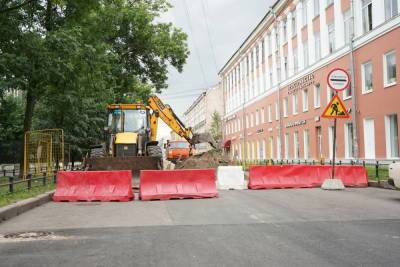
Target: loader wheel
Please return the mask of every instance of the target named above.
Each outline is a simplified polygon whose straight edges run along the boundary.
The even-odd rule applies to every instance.
[[[157,146],[148,146],[147,149],[148,156],[157,157],[163,158],[162,157],[162,152],[161,147]]]
[[[90,151],[90,158],[98,158],[105,157],[105,151],[103,147],[98,147],[100,148],[92,148]]]

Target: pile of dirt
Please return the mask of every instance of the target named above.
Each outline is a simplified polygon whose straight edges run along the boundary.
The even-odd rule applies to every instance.
[[[220,150],[211,150],[204,153],[196,155],[194,155],[184,160],[179,162],[175,165],[175,169],[199,169],[214,168],[218,168],[218,166],[227,166],[231,164],[231,161],[228,156],[224,156]]]

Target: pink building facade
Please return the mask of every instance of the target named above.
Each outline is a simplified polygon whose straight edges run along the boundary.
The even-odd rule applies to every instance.
[[[224,90],[225,115],[224,120],[224,145],[234,159],[291,159],[310,160],[331,159],[333,152],[333,120],[320,117],[334,93],[327,85],[327,75],[333,68],[342,68],[348,71],[352,77],[351,87],[339,94],[351,115],[350,119],[338,119],[336,153],[338,158],[345,160],[364,159],[368,160],[399,159],[400,79],[400,31],[399,0],[313,0],[295,1],[278,0],[272,8],[226,64],[220,72],[220,83]]]

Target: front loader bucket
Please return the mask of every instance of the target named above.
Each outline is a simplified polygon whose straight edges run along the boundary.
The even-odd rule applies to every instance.
[[[217,148],[218,146],[218,145],[213,137],[210,133],[195,133],[192,138],[191,140],[191,144],[193,145],[201,143],[209,143],[213,148]]]
[[[139,156],[134,157],[114,157],[92,158],[88,158],[86,161],[86,168],[89,170],[131,170],[136,173],[141,170],[157,170],[162,169],[162,161],[159,157]]]

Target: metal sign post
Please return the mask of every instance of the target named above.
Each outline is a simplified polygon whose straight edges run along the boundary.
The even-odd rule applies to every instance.
[[[350,84],[350,77],[348,73],[344,70],[339,68],[334,68],[336,69],[331,70],[328,75],[327,80],[328,85],[331,89],[336,91],[335,95],[325,109],[321,117],[326,118],[334,118],[333,137],[333,142],[332,165],[332,175],[331,179],[335,179],[336,152],[337,127],[337,119],[344,118],[351,118],[344,104],[340,98],[338,94],[339,91],[342,91],[348,88]]]
[[[333,155],[332,164],[332,175],[331,179],[335,179],[335,171],[336,155],[336,143],[337,127],[337,118],[334,118],[333,139]]]

